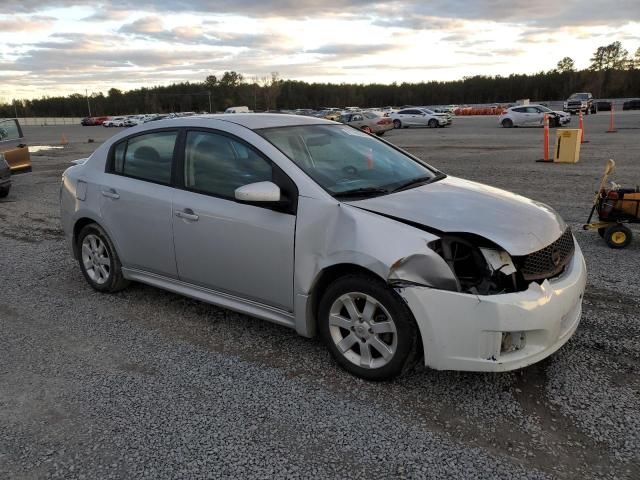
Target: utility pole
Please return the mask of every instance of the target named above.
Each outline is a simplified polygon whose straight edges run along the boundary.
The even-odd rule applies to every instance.
[[[15,115],[16,120],[18,117],[17,107],[17,103],[15,99],[14,98],[13,102],[14,109]]]
[[[212,109],[211,92],[212,91],[208,91],[209,110],[209,113],[213,113]]]
[[[88,89],[85,90],[86,95],[88,110],[88,115],[89,117],[93,116],[91,114],[90,101],[89,103]]]

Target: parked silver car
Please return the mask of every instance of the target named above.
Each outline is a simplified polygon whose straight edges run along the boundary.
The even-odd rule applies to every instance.
[[[387,131],[392,130],[394,126],[390,118],[368,111],[364,111],[362,112],[351,112],[341,115],[338,120],[340,122],[362,130],[368,133],[374,133],[382,137]]]
[[[403,373],[421,358],[431,368],[499,372],[523,367],[550,355],[569,339],[578,326],[586,277],[584,258],[567,225],[551,208],[511,193],[443,174],[413,156],[376,137],[338,123],[310,117],[266,114],[237,114],[181,118],[148,123],[119,133],[64,172],[61,191],[61,219],[69,244],[89,285],[100,292],[117,292],[132,279],[284,325],[307,337],[319,334],[336,360],[350,372],[368,379],[387,379]]]

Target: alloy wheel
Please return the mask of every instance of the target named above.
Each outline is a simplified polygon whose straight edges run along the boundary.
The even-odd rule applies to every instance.
[[[83,240],[81,248],[82,263],[86,272],[90,279],[98,285],[103,285],[109,280],[111,272],[111,262],[108,250],[104,242],[97,235],[89,234]]]
[[[380,368],[388,364],[393,358],[397,348],[398,337],[396,326],[393,319],[385,307],[372,296],[358,292],[351,292],[343,295],[336,299],[331,306],[329,318],[329,333],[339,352],[352,363],[363,368],[370,369]]]

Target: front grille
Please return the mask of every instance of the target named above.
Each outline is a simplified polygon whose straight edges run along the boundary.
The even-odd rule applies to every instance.
[[[570,228],[567,228],[563,234],[554,242],[548,246],[538,251],[519,258],[519,269],[525,280],[530,281],[551,278],[561,273],[572,258],[575,249],[574,240]]]

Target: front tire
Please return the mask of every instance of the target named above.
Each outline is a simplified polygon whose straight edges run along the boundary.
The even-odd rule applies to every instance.
[[[343,277],[335,281],[327,290],[320,301],[318,323],[320,335],[328,349],[339,365],[349,372],[364,379],[378,381],[391,379],[411,370],[421,356],[422,346],[417,325],[409,308],[395,292],[379,279],[362,274],[356,274]]]
[[[106,233],[98,224],[93,223],[86,226],[81,230],[77,240],[78,259],[82,273],[89,285],[97,291],[107,293],[115,293],[127,287],[130,282],[123,277],[120,261],[112,242]]]
[[[393,124],[395,129],[399,129],[402,128],[402,124],[401,121],[396,119],[396,120],[393,121]]]
[[[428,127],[431,128],[437,128],[438,126],[438,121],[434,119],[430,119],[428,122]]]
[[[9,186],[1,188],[0,191],[0,198],[5,198],[9,195],[10,191],[10,184]]]

